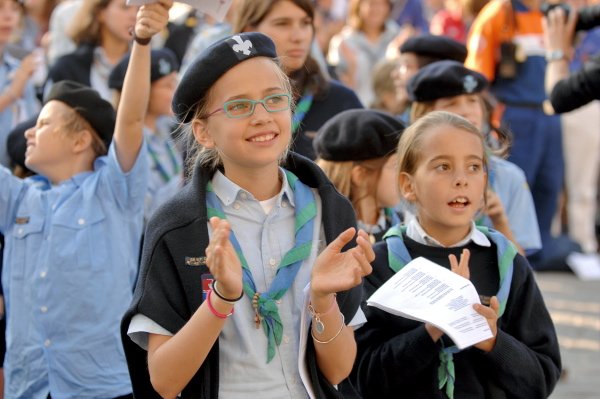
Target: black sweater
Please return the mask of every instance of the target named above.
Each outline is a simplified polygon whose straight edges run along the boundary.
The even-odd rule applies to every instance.
[[[496,344],[493,350],[486,354],[473,346],[453,355],[456,373],[455,399],[511,398],[530,399],[545,398],[551,393],[559,377],[561,366],[558,342],[553,325],[527,261],[518,254],[514,261],[514,269],[510,293],[504,314],[498,321],[498,331]],[[365,398],[446,398],[446,394],[438,389],[437,374],[440,348],[428,335],[423,323],[395,316],[373,307],[363,306],[368,322],[356,332],[359,352],[351,380]],[[365,299],[394,274],[388,263],[387,242],[375,244],[376,259],[373,265],[373,273],[365,279]],[[425,255],[430,259],[448,267],[447,254],[459,255],[464,247],[456,248],[434,248],[415,243],[403,238],[412,258]],[[477,271],[472,257],[471,271],[480,277],[471,276],[480,295],[490,288],[482,288],[481,280],[489,271]],[[498,266],[485,261],[476,265],[493,268],[492,272],[497,274]],[[491,248],[477,249],[471,244],[468,249],[477,251],[488,250],[495,255],[496,251],[495,243]],[[475,258],[485,259],[486,255],[474,253]]]
[[[134,314],[144,314],[168,330],[175,333],[181,329],[202,303],[201,275],[209,272],[205,265],[192,267],[186,264],[186,258],[202,257],[209,240],[207,225],[205,189],[213,174],[197,166],[191,182],[177,195],[161,207],[149,221],[142,253],[140,276],[135,290],[133,302],[122,322],[122,337],[133,386],[135,398],[146,399],[160,398],[150,384],[147,362],[147,353],[129,339],[126,332]],[[355,216],[351,204],[337,191],[318,166],[304,157],[291,153],[284,166],[295,174],[303,183],[318,190],[322,203],[322,224],[328,244],[349,227],[355,227]],[[182,398],[205,399],[218,397],[219,371],[219,350],[217,341],[209,353],[204,363],[182,393]],[[337,398],[341,396],[318,370],[313,343],[309,338],[306,361],[315,392],[319,398]],[[358,286],[353,289],[337,295],[337,301],[346,320],[351,320],[360,306],[362,287]]]

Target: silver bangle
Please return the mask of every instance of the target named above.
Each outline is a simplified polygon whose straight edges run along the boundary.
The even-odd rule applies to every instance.
[[[312,329],[311,327],[311,335],[314,341],[321,344],[327,344],[331,342],[337,338],[341,333],[345,326],[345,319],[344,314],[340,312],[341,318],[341,324],[339,329],[335,335],[331,338],[325,341],[322,341],[316,338]]]

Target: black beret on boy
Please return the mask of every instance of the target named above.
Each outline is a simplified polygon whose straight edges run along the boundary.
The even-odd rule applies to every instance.
[[[29,169],[25,165],[25,156],[27,144],[26,145],[25,131],[35,126],[37,122],[37,114],[36,116],[17,124],[10,132],[7,138],[7,153],[13,164],[17,165],[27,170]]]
[[[465,45],[449,37],[427,34],[422,35],[414,36],[409,38],[401,45],[400,50],[401,53],[414,53],[418,55],[431,57],[441,60],[454,60],[463,63],[467,56],[467,49]]]
[[[487,79],[482,74],[467,68],[460,62],[446,60],[433,63],[422,68],[407,82],[407,91],[410,101],[425,102],[433,101],[442,98],[457,96],[457,95],[478,93],[484,90],[488,85]]]
[[[251,58],[261,56],[272,58],[277,58],[275,45],[269,37],[261,33],[255,32],[248,32],[234,35],[218,41],[206,49],[194,59],[185,72],[176,90],[172,103],[173,111],[179,121],[185,123],[190,121],[193,116],[189,110],[202,99],[213,84],[229,70],[238,64]]]
[[[151,50],[151,83],[161,78],[179,70],[179,63],[176,56],[173,51],[167,48],[161,48],[163,49]],[[110,74],[108,80],[108,87],[121,91],[123,87],[125,75],[130,59],[130,54],[126,54],[113,69]]]
[[[365,109],[353,109],[344,111],[332,117],[321,127],[313,141],[313,147],[318,157],[325,160],[338,162],[351,161],[357,161],[380,158],[388,155],[396,151],[400,137],[405,128],[405,124],[390,114],[380,111]]]
[[[112,105],[107,101],[101,98],[97,91],[89,87],[73,81],[65,80],[53,84],[44,100],[45,104],[53,100],[60,101],[72,108],[91,125],[104,143],[109,146],[114,132],[116,115]]]

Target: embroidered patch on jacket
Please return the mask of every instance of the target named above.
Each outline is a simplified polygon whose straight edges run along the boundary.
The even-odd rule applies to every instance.
[[[206,257],[185,257],[185,264],[188,266],[201,266],[206,265]]]
[[[16,217],[15,222],[15,224],[21,225],[29,223],[30,217]]]

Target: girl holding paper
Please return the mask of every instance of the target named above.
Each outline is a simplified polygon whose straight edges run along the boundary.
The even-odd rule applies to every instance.
[[[359,350],[351,381],[365,398],[409,397],[414,398],[489,398],[496,397],[533,398],[548,397],[560,375],[561,363],[555,330],[528,262],[503,235],[492,229],[474,226],[473,218],[484,204],[487,181],[487,158],[483,138],[478,129],[461,116],[441,111],[434,111],[418,120],[403,133],[398,148],[399,184],[402,198],[413,208],[416,216],[407,226],[397,226],[389,230],[382,242],[375,245],[376,260],[373,264],[373,272],[365,281],[366,299],[413,258],[422,256],[471,280],[484,304],[474,304],[474,309],[488,320],[493,337],[461,351],[437,328],[432,325],[396,316],[369,306],[364,306],[368,321],[356,334]]]

